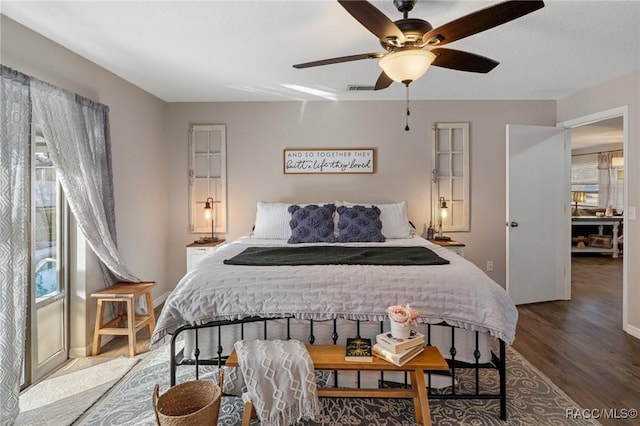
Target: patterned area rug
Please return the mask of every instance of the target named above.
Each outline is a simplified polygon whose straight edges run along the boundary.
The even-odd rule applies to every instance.
[[[565,410],[581,408],[561,390],[513,349],[507,348],[508,368],[507,380],[508,398],[508,422],[499,420],[499,401],[465,400],[430,400],[433,424],[442,426],[465,425],[530,425],[534,424],[555,425],[599,425],[594,420],[568,419]],[[156,424],[150,399],[155,383],[160,384],[161,394],[168,389],[169,369],[168,345],[153,352],[73,425],[125,425],[150,426]],[[316,422],[304,422],[300,425],[367,426],[404,426],[415,425],[412,400],[395,399],[341,398],[321,398],[322,408],[321,418]],[[219,425],[235,426],[241,424],[242,404],[239,397],[223,397],[220,410]],[[485,390],[495,392],[498,386],[496,372],[485,371],[481,382],[489,383]],[[193,372],[193,367],[178,367],[178,383],[188,380]],[[473,376],[461,374],[459,378],[460,389],[464,390],[473,383]],[[201,374],[201,378],[211,377],[210,373]]]
[[[137,358],[120,357],[95,365],[90,361],[79,360],[69,367],[52,375],[48,378],[23,392],[20,396],[20,412],[15,422],[16,426],[23,425],[34,426],[38,425],[49,426],[64,426],[72,424],[94,403],[98,400],[133,368],[137,362]]]

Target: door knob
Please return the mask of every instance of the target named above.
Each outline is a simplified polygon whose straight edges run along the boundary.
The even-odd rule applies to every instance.
[[[511,222],[510,222],[509,226],[512,227],[518,227],[518,223],[514,221],[513,221]]]

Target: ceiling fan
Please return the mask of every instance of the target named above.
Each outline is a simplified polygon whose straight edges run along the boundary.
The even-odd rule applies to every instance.
[[[430,65],[457,70],[480,73],[488,73],[500,63],[489,58],[475,54],[441,47],[447,44],[500,25],[523,16],[544,7],[544,1],[507,1],[473,12],[434,29],[430,23],[422,19],[408,18],[408,12],[414,8],[415,0],[394,0],[394,5],[403,14],[403,18],[394,22],[368,1],[338,0],[341,5],[359,22],[379,39],[386,53],[374,52],[340,57],[292,65],[298,69],[365,59],[380,59],[379,64],[383,70],[374,86],[374,90],[386,89],[394,80],[407,86],[419,78],[426,72]]]

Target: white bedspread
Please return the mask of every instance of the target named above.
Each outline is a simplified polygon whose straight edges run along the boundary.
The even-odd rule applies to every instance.
[[[292,246],[281,240],[267,240],[245,237],[222,245],[211,255],[202,260],[195,268],[184,276],[166,301],[151,339],[151,348],[155,348],[180,326],[187,324],[202,324],[216,320],[235,320],[251,316],[270,317],[293,316],[302,319],[324,320],[338,318],[356,320],[376,321],[387,320],[386,308],[391,305],[409,303],[421,313],[420,322],[437,323],[444,320],[451,325],[470,330],[486,331],[510,344],[514,341],[517,318],[517,310],[505,290],[472,263],[446,249],[435,245],[419,237],[389,240],[384,243],[349,243],[343,245],[396,246],[423,245],[450,261],[450,265],[416,266],[316,265],[308,266],[247,266],[225,265],[222,261],[232,257],[251,246]]]

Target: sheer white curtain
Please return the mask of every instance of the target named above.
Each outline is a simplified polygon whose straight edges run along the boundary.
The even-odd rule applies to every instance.
[[[138,278],[128,272],[122,262],[116,246],[115,220],[109,134],[108,107],[65,91],[0,65],[0,318],[0,426],[12,425],[18,413],[19,388],[23,370],[28,289],[30,282],[29,230],[30,226],[30,179],[31,119],[36,118],[45,138],[69,205],[85,237],[102,263],[106,285],[115,281],[138,282]],[[145,309],[144,302],[139,308]]]
[[[611,203],[611,153],[600,153],[598,156],[598,185],[599,190],[598,195],[598,208],[607,208]]]
[[[612,152],[612,160],[610,174],[611,189],[610,204],[619,214],[624,210],[624,171],[622,166],[614,163],[614,158],[623,161],[623,151]]]
[[[1,65],[0,78],[0,272],[0,362],[0,425],[12,425],[19,411],[18,402],[23,360],[26,324],[27,294],[30,268],[29,247],[30,189],[30,114],[29,77]]]
[[[112,182],[108,114],[108,107],[79,96],[38,80],[31,79],[31,94],[34,116],[41,128],[67,200],[77,222],[89,244],[106,268],[104,272],[113,274],[112,278],[107,277],[107,284],[117,281],[134,282],[140,281],[126,269],[120,257],[116,244],[115,217]]]

